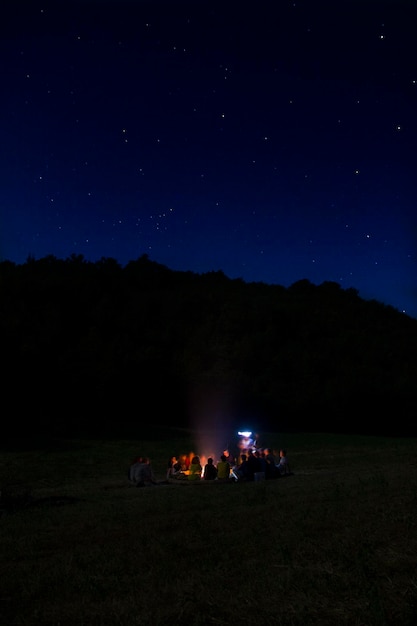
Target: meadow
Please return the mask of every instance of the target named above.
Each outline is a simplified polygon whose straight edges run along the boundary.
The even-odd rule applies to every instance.
[[[195,432],[175,430],[158,439],[155,434],[132,440],[53,440],[0,450],[1,509],[0,514],[0,607],[3,623],[9,626],[126,626],[254,624],[335,626],[416,625],[417,619],[417,439],[317,434],[267,434],[263,436],[272,448],[287,447],[293,477],[247,484],[164,484],[167,460],[171,455],[196,449]],[[131,459],[140,453],[149,456],[160,485],[137,489],[129,484],[126,472]]]

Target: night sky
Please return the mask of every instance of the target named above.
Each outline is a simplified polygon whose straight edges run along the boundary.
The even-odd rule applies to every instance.
[[[49,255],[64,259],[76,254],[92,261],[112,257],[122,265],[143,255],[172,269],[201,273],[222,270],[228,277],[288,286],[303,278],[317,284],[330,280],[357,289],[362,298],[379,300],[417,318],[417,211],[416,202],[417,23],[412,0],[300,0],[251,1],[99,0],[40,2],[17,2],[2,4],[0,28],[1,103],[0,259],[24,264],[29,256],[39,259]]]

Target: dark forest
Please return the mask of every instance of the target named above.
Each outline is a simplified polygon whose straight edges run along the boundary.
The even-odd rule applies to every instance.
[[[379,302],[362,300],[354,288],[344,290],[335,282],[325,282],[317,286],[303,279],[288,287],[230,279],[221,271],[204,274],[174,271],[143,256],[123,267],[109,257],[93,263],[76,254],[63,261],[51,256],[17,265],[8,261],[0,262],[2,366],[2,426],[5,436],[139,436],[142,428],[171,426],[191,427],[197,413],[207,428],[250,422],[263,430],[292,432],[303,431],[417,436],[415,414],[417,403],[417,320]]]

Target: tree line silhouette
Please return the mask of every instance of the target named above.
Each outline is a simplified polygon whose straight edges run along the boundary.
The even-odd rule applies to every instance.
[[[14,435],[105,436],[139,434],[144,428],[169,426],[186,427],[192,425],[196,413],[201,413],[208,428],[229,419],[229,425],[252,422],[269,431],[310,431],[416,435],[415,415],[417,396],[417,320],[379,302],[362,300],[354,288],[344,290],[335,282],[325,282],[317,286],[303,279],[288,287],[230,279],[221,271],[202,274],[174,271],[143,256],[122,266],[110,257],[92,263],[75,254],[64,261],[51,256],[17,265],[9,261],[0,262],[3,413],[3,430]]]

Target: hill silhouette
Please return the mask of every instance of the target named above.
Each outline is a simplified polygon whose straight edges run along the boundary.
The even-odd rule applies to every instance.
[[[318,286],[302,279],[288,288],[227,278],[222,271],[203,274],[173,271],[144,255],[122,267],[111,257],[92,263],[75,254],[63,261],[51,256],[17,265],[8,261],[0,262],[1,309],[3,428],[6,435],[47,436],[137,436],[147,427],[192,426],[197,417],[206,428],[246,424],[273,431],[345,432],[416,436],[417,430],[414,420],[417,397],[417,320],[379,302],[362,300],[355,289],[343,290],[337,283],[325,282]]]

